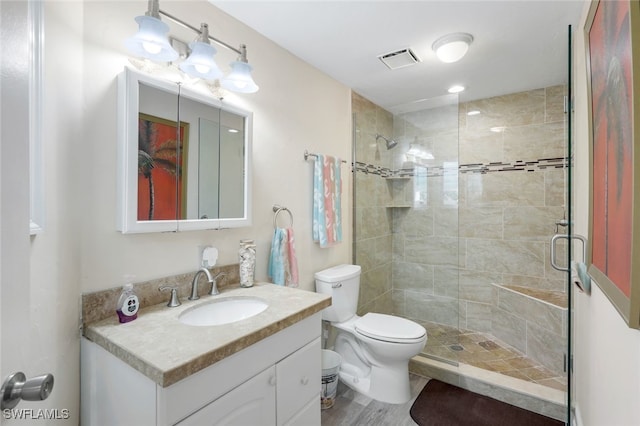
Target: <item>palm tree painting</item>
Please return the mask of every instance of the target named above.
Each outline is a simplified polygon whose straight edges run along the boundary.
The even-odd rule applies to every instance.
[[[182,200],[182,171],[186,160],[184,160],[185,143],[188,139],[189,123],[180,122],[180,141],[177,143],[177,123],[172,121],[142,113],[139,113],[138,163],[138,220],[173,220],[181,218]]]
[[[593,208],[592,263],[628,298],[631,293],[631,246],[633,187],[633,93],[630,18],[630,1],[612,2],[600,1],[597,6],[589,34],[590,69],[591,73],[593,152]]]

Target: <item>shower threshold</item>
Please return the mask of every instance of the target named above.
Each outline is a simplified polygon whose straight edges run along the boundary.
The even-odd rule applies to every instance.
[[[411,359],[409,367],[411,373],[424,377],[436,379],[528,410],[566,422],[566,392],[551,388],[535,383],[507,376],[462,363],[456,366],[426,357],[421,354]]]
[[[412,359],[410,363],[410,371],[415,374],[439,380],[563,421],[566,416],[566,379],[525,356],[514,348],[510,347],[489,334],[457,329],[438,324],[420,322],[427,329],[428,337],[427,344],[422,353]]]
[[[490,334],[460,329],[435,323],[421,322],[427,331],[428,339],[423,352],[424,356],[444,362],[462,363],[515,378],[535,383],[562,391],[566,391],[566,377],[564,373],[554,372],[535,360],[528,357],[513,347],[501,341]]]

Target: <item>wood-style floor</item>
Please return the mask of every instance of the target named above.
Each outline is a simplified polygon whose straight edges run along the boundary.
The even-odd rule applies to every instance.
[[[336,399],[332,408],[322,410],[322,426],[329,426],[340,425],[347,426],[364,425],[369,426],[373,425],[380,426],[386,425],[391,426],[413,426],[417,424],[410,417],[409,411],[414,401],[427,382],[426,378],[411,374],[410,380],[412,400],[404,404],[388,404],[379,402],[355,392],[340,382],[338,388]]]

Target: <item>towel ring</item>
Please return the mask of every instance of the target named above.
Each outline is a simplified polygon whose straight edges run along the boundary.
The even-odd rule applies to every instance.
[[[289,214],[290,220],[290,227],[294,226],[293,225],[293,216],[291,212],[288,208],[278,205],[274,205],[273,208],[274,213],[273,223],[274,229],[277,228],[277,218],[280,212],[285,211]]]

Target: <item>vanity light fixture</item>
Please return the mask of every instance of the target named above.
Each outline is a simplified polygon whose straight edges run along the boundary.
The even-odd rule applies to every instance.
[[[242,93],[255,93],[259,88],[255,83],[251,75],[252,68],[248,63],[246,55],[246,45],[242,44],[240,47],[240,54],[236,61],[232,62],[230,65],[232,69],[231,73],[221,81],[221,86],[229,90],[230,90]]]
[[[135,19],[139,26],[139,30],[136,34],[125,41],[126,46],[134,55],[161,62],[169,62],[177,59],[179,55],[173,48],[169,42],[168,38],[169,26],[160,19],[158,0],[149,0],[148,10],[145,15],[137,16]]]
[[[467,33],[452,33],[439,38],[433,43],[432,48],[435,52],[437,57],[444,63],[452,63],[462,59],[467,52],[469,47],[473,40],[473,36]]]
[[[182,71],[191,76],[208,80],[214,80],[219,79],[221,86],[229,90],[242,93],[253,93],[259,90],[251,75],[252,68],[247,62],[246,45],[242,44],[237,48],[209,35],[207,23],[202,23],[200,29],[194,27],[180,19],[159,9],[159,0],[149,0],[148,10],[144,16],[135,17],[141,28],[136,35],[128,39],[125,44],[133,54],[158,62],[172,62],[178,58],[179,54],[171,45],[168,40],[169,26],[160,20],[161,15],[186,28],[198,33],[198,38],[189,45],[191,53],[179,66]],[[213,59],[216,49],[211,45],[210,40],[238,54],[238,59],[230,64],[232,69],[231,73],[227,77],[222,78],[223,74]]]
[[[223,73],[216,64],[213,58],[217,51],[210,43],[209,39],[208,24],[202,23],[201,25],[200,34],[197,39],[189,44],[191,52],[187,59],[180,63],[179,68],[187,74],[191,76],[209,80],[213,80],[222,77]]]

